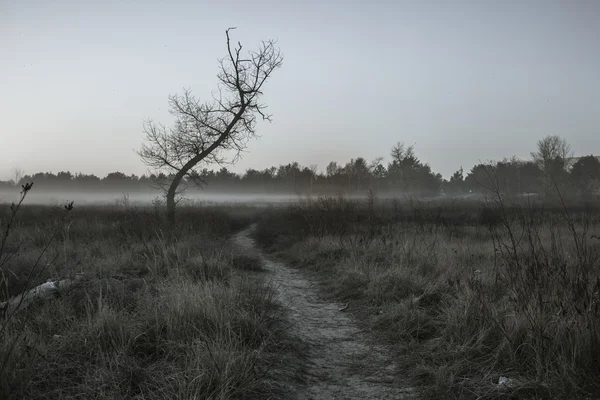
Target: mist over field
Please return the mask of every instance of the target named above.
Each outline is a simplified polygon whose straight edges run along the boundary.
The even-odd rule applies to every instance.
[[[129,192],[90,192],[32,191],[27,200],[28,204],[37,205],[54,205],[72,201],[81,205],[113,205],[122,204],[126,202],[132,205],[149,205],[158,200],[165,199],[161,192],[149,193]],[[216,204],[280,204],[298,200],[299,196],[279,194],[249,193],[223,193],[191,191],[183,196],[184,202]],[[17,190],[9,191],[0,191],[0,203],[10,203],[18,200],[20,196]]]
[[[164,195],[158,191],[153,193],[125,192],[73,192],[51,191],[33,191],[28,195],[27,203],[33,205],[60,205],[73,201],[78,205],[128,205],[147,206],[164,200]],[[315,200],[322,196],[318,194],[273,194],[258,192],[248,192],[224,193],[205,191],[190,191],[182,196],[182,203],[187,204],[200,204],[229,205],[233,204],[262,206],[269,205],[284,205],[309,199]],[[464,199],[480,200],[484,198],[477,194],[471,194],[451,196],[442,195],[420,199],[411,195],[410,199],[415,200]],[[18,201],[20,197],[17,189],[11,191],[7,190],[0,191],[0,204]],[[409,199],[407,195],[400,193],[379,196],[379,200],[391,200],[395,199],[401,201]],[[343,195],[346,199],[361,200],[367,196],[358,195]]]

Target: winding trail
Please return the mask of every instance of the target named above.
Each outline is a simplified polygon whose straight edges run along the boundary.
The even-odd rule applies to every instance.
[[[290,397],[303,400],[332,399],[417,399],[412,388],[403,387],[397,379],[396,366],[390,356],[390,351],[383,346],[376,343],[358,328],[352,317],[342,311],[343,305],[326,301],[319,295],[316,283],[304,277],[302,273],[281,263],[270,260],[259,250],[250,236],[253,226],[236,234],[234,240],[242,248],[256,254],[263,259],[266,270],[273,282],[279,300],[286,309],[292,335],[300,340],[306,347],[306,359],[304,383],[295,385],[291,390]]]

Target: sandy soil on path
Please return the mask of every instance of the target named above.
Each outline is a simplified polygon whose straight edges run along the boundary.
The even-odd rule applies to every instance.
[[[289,385],[290,397],[296,399],[417,399],[414,390],[405,386],[397,379],[396,366],[392,360],[391,353],[385,346],[375,343],[368,333],[361,331],[352,317],[343,311],[343,304],[337,304],[324,300],[319,294],[317,284],[300,271],[271,260],[256,247],[250,236],[252,227],[236,234],[234,240],[239,246],[258,255],[263,259],[267,273],[274,284],[279,300],[286,309],[291,335],[301,341],[306,348],[303,384]]]

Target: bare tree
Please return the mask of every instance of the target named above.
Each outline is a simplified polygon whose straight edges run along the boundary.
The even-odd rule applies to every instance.
[[[326,176],[330,178],[338,174],[339,174],[341,168],[336,161],[332,161],[327,165],[326,170]]]
[[[14,185],[18,186],[21,180],[25,175],[24,171],[18,166],[14,167],[13,167],[12,171],[13,175],[13,179]]]
[[[263,41],[257,51],[249,51],[247,55],[242,55],[242,46],[239,41],[236,47],[230,43],[230,31],[236,28],[228,28],[226,32],[227,55],[219,61],[218,90],[212,101],[201,103],[188,89],[184,89],[183,93],[169,96],[169,111],[175,118],[174,125],[169,128],[148,120],[144,125],[145,142],[137,153],[147,166],[161,170],[167,170],[173,175],[169,182],[166,197],[168,219],[173,224],[175,220],[175,195],[183,178],[187,177],[197,183],[198,174],[193,171],[200,162],[219,164],[235,163],[251,138],[257,137],[255,129],[258,115],[264,120],[271,121],[271,116],[265,113],[266,105],[259,103],[263,86],[275,69],[282,65],[283,57],[273,40]],[[224,155],[233,151],[233,155],[228,162]]]
[[[555,135],[549,135],[538,141],[537,146],[538,148],[537,152],[532,152],[531,155],[534,161],[544,173],[543,188],[547,196],[554,196],[558,194],[557,191],[564,190],[567,183],[567,169],[571,164],[573,155],[571,148],[567,141],[562,137]]]
[[[416,163],[417,159],[414,152],[415,146],[413,145],[406,147],[402,142],[398,142],[392,149],[391,154],[392,158],[392,162],[397,164],[398,166],[405,165],[411,165]]]
[[[568,166],[569,160],[572,156],[571,147],[565,139],[556,135],[550,135],[545,137],[537,142],[537,152],[532,152],[531,155],[534,161],[539,165],[542,170],[547,171],[552,164],[558,159],[562,161],[565,167]]]

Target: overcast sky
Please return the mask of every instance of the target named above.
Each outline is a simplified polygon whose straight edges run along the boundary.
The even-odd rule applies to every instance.
[[[262,137],[250,143],[248,151],[234,169],[263,168],[292,161],[324,167],[331,159],[342,163],[359,156],[369,160],[382,155],[388,160],[390,148],[398,141],[416,145],[416,155],[446,177],[462,165],[467,171],[479,160],[501,159],[505,156],[527,157],[538,139],[548,134],[559,134],[569,140],[576,155],[600,154],[600,0],[410,1],[132,1],[58,1],[0,0],[0,178],[6,179],[15,165],[28,172],[67,170],[101,175],[114,171],[140,174],[148,171],[134,152],[142,143],[142,123],[147,118],[168,122],[167,96],[189,86],[198,97],[208,98],[216,87],[217,59],[225,55],[225,28],[236,25],[233,38],[254,49],[261,39],[275,38],[286,59],[267,84],[264,99],[275,119],[257,126]]]

